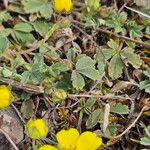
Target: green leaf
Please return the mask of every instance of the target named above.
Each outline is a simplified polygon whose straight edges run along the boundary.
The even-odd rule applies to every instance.
[[[20,56],[19,58],[19,56],[17,57],[13,60],[13,67],[16,69],[21,66],[25,64],[26,63],[24,59]]]
[[[42,76],[39,71],[33,70],[32,69],[30,76],[30,80],[34,82],[36,84],[40,84],[42,81]]]
[[[120,14],[113,13],[110,15],[108,20],[106,20],[106,26],[110,27],[108,28],[113,28],[115,32],[116,33],[120,33],[120,32],[124,34],[125,32],[126,34],[126,28],[125,30],[124,25],[127,19],[127,13],[123,12],[119,13]]]
[[[123,67],[122,61],[119,54],[115,54],[112,58],[109,64],[108,73],[109,71],[109,76],[114,80],[121,76]]]
[[[44,4],[41,9],[40,12],[41,16],[45,18],[50,18],[53,12],[52,5],[52,3],[46,3],[48,4]]]
[[[150,69],[146,70],[148,71],[144,71],[144,74],[148,77],[150,78]]]
[[[3,28],[2,31],[0,32],[0,36],[8,37],[12,31],[10,28],[4,28],[2,27],[4,26],[0,26]]]
[[[88,68],[86,69],[87,68],[79,70],[78,71],[78,72],[87,77],[93,80],[96,80],[100,77],[99,72],[99,71],[93,68]]]
[[[52,65],[48,70],[50,75],[54,76],[55,77],[59,75],[60,75],[61,72],[65,72],[69,70],[69,69],[66,64],[62,63],[56,63]]]
[[[74,48],[70,48],[72,49],[69,49],[66,55],[68,59],[72,61],[73,63],[75,61],[76,55],[76,51],[78,51]]]
[[[87,99],[84,105],[85,108],[88,109],[89,109],[95,104],[96,100],[97,99],[90,98],[88,99]]]
[[[26,71],[22,73],[22,76],[21,83],[27,83],[31,75],[31,72],[30,71]]]
[[[138,55],[134,53],[134,49],[133,49],[129,47],[125,47],[121,52],[121,56],[122,56],[127,59],[130,64],[135,68],[137,69],[141,66],[142,62],[140,58],[140,56],[138,56]]]
[[[116,136],[117,134],[117,130],[118,132],[116,125],[110,124],[109,124],[106,130],[105,135],[108,137]]]
[[[143,137],[145,138],[141,138],[140,143],[142,145],[146,146],[150,146],[150,137]]]
[[[3,77],[8,78],[13,77],[15,80],[19,80],[19,82],[22,76],[19,74],[15,73],[10,70],[10,68],[5,67],[1,67],[3,68],[0,68],[0,72],[2,76]],[[12,75],[13,75],[14,76],[12,76]]]
[[[42,54],[40,53],[35,53],[35,55],[33,59],[34,61],[34,65],[36,65],[39,71],[43,66],[44,64],[44,58]]]
[[[150,35],[150,26],[147,26],[145,32],[146,34]]]
[[[17,43],[26,44],[33,43],[35,39],[33,35],[31,33],[27,33],[18,31],[13,31],[11,34],[13,38]]]
[[[44,37],[49,30],[51,26],[51,24],[44,20],[36,20],[33,24],[33,26],[38,33],[42,36]]]
[[[88,56],[84,56],[80,58],[79,58],[76,64],[76,69],[78,70],[90,68],[95,68],[95,62],[96,64],[95,60],[93,60]]]
[[[144,129],[147,136],[150,137],[150,126],[149,126]]]
[[[114,113],[121,114],[129,114],[129,109],[127,105],[124,105],[120,103],[118,103],[114,105],[112,103],[110,106],[110,111]]]
[[[22,4],[23,2],[25,12],[30,13],[36,13],[40,11],[42,7],[43,3],[44,5],[44,0],[22,0]]]
[[[2,76],[7,78],[12,76],[12,74],[13,74],[11,70],[10,70],[5,67],[2,69],[1,75],[2,73]]]
[[[85,76],[93,80],[97,80],[99,78],[99,74],[98,70],[95,69],[95,64],[96,62],[89,57],[88,56],[84,56],[80,58],[79,59],[76,64],[76,70],[79,74],[80,73]]]
[[[59,60],[60,58],[59,54],[57,52],[54,48],[50,46],[46,43],[45,43],[41,45],[39,51],[39,52],[43,54],[50,59],[55,60]]]
[[[139,85],[139,87],[142,91],[143,89],[148,93],[150,93],[150,80],[144,80],[146,81],[141,81]]]
[[[128,31],[129,29],[129,34],[131,38],[133,38],[142,37],[143,35],[142,31],[140,31],[144,28],[143,27],[139,25],[134,21],[128,21],[126,24]]]
[[[83,77],[82,76],[82,75],[75,71],[73,71],[72,74],[71,78],[72,82],[74,88],[78,90],[82,90],[85,85],[85,82]]]
[[[96,53],[95,57],[98,64],[97,66],[101,79],[105,74],[106,60],[103,52],[101,51],[100,51]]]
[[[2,54],[9,46],[9,42],[7,38],[3,36],[0,36],[0,54]]]
[[[100,120],[102,113],[101,115],[102,111],[99,109],[97,109],[92,112],[87,120],[86,125],[87,129],[91,129],[92,128],[96,125],[97,125],[97,122],[98,124]]]
[[[111,40],[107,42],[107,45],[112,49],[116,51],[120,50],[119,49],[119,44],[115,41],[111,39]]]
[[[40,12],[41,16],[45,18],[50,18],[52,14],[53,10],[52,12],[52,3],[49,2],[44,0],[22,0],[23,6],[24,4],[24,9],[26,13],[36,13]]]
[[[1,9],[0,16],[0,23],[4,22],[5,20],[5,22],[9,20],[9,19],[13,19],[12,18],[8,12],[6,11],[2,11]]]
[[[126,22],[127,18],[127,13],[125,12],[121,12],[119,15],[120,22],[123,24]]]
[[[108,60],[113,56],[116,54],[116,48],[115,50],[111,49],[102,49],[102,50],[98,52],[96,57],[97,61],[103,61]]]
[[[20,24],[16,24],[14,27],[14,30],[17,31],[25,32],[28,33],[32,31],[33,31],[33,29],[31,25],[27,23],[18,23]]]
[[[56,87],[58,89],[62,89],[66,91],[69,90],[71,90],[72,86],[71,79],[71,75],[68,73],[64,73],[61,78],[60,81],[57,82]]]

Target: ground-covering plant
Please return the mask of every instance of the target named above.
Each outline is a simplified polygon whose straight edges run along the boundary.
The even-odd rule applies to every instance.
[[[0,90],[0,111],[12,107],[19,117],[23,124],[25,138],[17,145],[1,128],[0,122],[0,130],[7,138],[15,149],[54,150],[89,150],[104,149],[108,150],[119,149],[142,149],[150,147],[150,123],[149,119],[150,109],[149,101],[150,85],[150,3],[145,0],[63,0],[3,0],[0,4],[0,79],[1,83]]]

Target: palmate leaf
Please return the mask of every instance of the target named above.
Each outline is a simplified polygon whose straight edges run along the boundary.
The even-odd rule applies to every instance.
[[[127,32],[126,31],[124,27],[124,25],[127,19],[127,14],[124,12],[119,13],[121,14],[118,14],[114,13],[116,14],[112,13],[110,16],[110,17],[106,22],[106,26],[110,28],[113,28],[116,33],[121,33],[119,32],[123,33]]]
[[[34,29],[42,36],[44,37],[49,30],[51,26],[52,25],[48,22],[43,20],[36,20],[33,24]]]
[[[27,23],[20,23],[16,24],[13,28],[12,33],[11,31],[11,35],[16,42],[20,44],[26,44],[33,43],[35,39],[34,36],[29,32],[33,31],[33,29],[31,25]]]
[[[22,0],[23,6],[24,4],[24,9],[26,13],[40,13],[42,17],[46,18],[50,18],[52,14],[53,10],[52,12],[52,5],[51,3],[47,1],[47,2],[44,0]]]
[[[33,43],[35,39],[33,35],[30,33],[28,33],[17,31],[14,30],[11,34],[11,35],[16,42],[19,43],[24,44]]]
[[[76,70],[79,74],[80,73],[85,76],[93,80],[97,80],[99,77],[99,71],[95,69],[95,65],[96,61],[92,60],[91,58],[87,56],[84,56],[82,57],[77,61],[76,66]]]
[[[140,58],[140,56],[138,56],[138,55],[134,53],[134,49],[133,49],[129,47],[125,47],[121,52],[121,56],[125,57],[132,66],[137,69],[138,68],[141,66],[142,62]]]
[[[127,29],[129,30],[129,34],[131,38],[142,37],[143,35],[142,31],[140,31],[144,28],[143,27],[139,25],[134,21],[128,21],[126,24]]]

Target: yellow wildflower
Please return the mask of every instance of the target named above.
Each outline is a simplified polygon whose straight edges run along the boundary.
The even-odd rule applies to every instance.
[[[12,97],[11,92],[7,86],[3,85],[1,85],[0,88],[0,109],[5,108],[9,106],[11,102],[11,95]]]
[[[39,150],[60,150],[58,149],[63,150],[96,150],[101,146],[103,145],[102,139],[95,134],[95,133],[89,131],[83,132],[80,136],[78,130],[73,128],[68,129],[70,130],[62,130],[56,134],[56,136],[58,143],[59,148],[57,148],[53,146],[49,145],[45,145],[40,148]]]
[[[95,150],[101,146],[103,145],[102,139],[96,135],[96,134],[92,132],[87,131],[83,133],[82,133],[79,138],[77,142],[76,149],[77,150]]]
[[[61,12],[70,13],[71,10],[73,6],[72,1],[73,0],[53,0],[54,2],[54,10],[57,12]]]
[[[74,150],[76,146],[77,141],[79,137],[79,133],[77,129],[71,128],[68,130],[62,130],[56,134],[56,137],[58,142],[60,146],[63,150]]]
[[[50,145],[45,145],[41,147],[37,150],[59,150],[55,147]]]
[[[44,119],[39,119],[35,120],[29,120],[26,126],[26,129],[28,134],[30,138],[36,139],[40,139],[46,137],[48,133],[48,128]]]

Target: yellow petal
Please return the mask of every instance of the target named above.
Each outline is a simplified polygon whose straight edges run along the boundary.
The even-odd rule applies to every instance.
[[[27,132],[30,138],[36,139],[40,139],[46,137],[48,133],[48,128],[44,119],[38,119],[36,120],[29,120],[26,126]]]
[[[11,92],[7,86],[3,85],[1,85],[0,88],[0,109],[5,108],[9,106],[11,102]]]
[[[96,135],[96,134],[92,132],[87,131],[83,133],[82,133],[79,138],[77,142],[77,145],[76,150],[95,150],[101,146],[102,145],[103,145],[102,139]]]
[[[72,1],[73,0],[53,0],[54,2],[54,10],[57,12],[62,12],[69,13],[71,10],[73,6]]]
[[[41,147],[37,150],[59,150],[55,147],[50,145],[45,145]]]
[[[76,145],[76,143],[79,137],[79,133],[77,129],[71,128],[68,130],[62,130],[56,134],[56,137],[59,144],[63,150],[74,150],[74,149]]]

